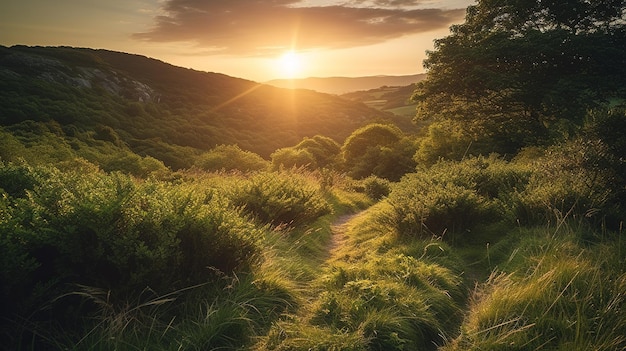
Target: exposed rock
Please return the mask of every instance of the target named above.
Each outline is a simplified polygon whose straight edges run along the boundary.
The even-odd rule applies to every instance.
[[[32,54],[20,53],[14,53],[0,58],[0,77],[9,78],[19,78],[22,73],[28,72],[40,79],[49,82],[82,89],[91,89],[98,87],[113,95],[119,96],[139,102],[156,102],[160,101],[160,95],[147,84],[121,76],[113,70],[106,70],[90,67],[73,67],[60,60]]]

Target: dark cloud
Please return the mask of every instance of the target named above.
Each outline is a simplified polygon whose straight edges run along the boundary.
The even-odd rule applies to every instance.
[[[316,48],[345,48],[372,44],[407,35],[446,27],[462,18],[465,10],[418,9],[405,6],[419,5],[420,1],[410,0],[390,0],[356,1],[351,6],[348,1],[344,5],[324,6],[301,5],[299,0],[165,0],[162,9],[163,15],[155,17],[155,25],[146,32],[132,34],[134,38],[147,41],[162,42],[188,41],[196,43],[198,47],[213,53],[258,55],[273,54],[277,51],[294,46],[299,49]],[[366,3],[370,3],[372,7],[364,7]]]

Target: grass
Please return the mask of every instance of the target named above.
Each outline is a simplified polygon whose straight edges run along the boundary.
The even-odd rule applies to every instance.
[[[473,350],[496,349],[529,350],[545,349],[564,350],[616,350],[626,348],[626,338],[623,333],[626,322],[626,314],[622,307],[626,304],[624,263],[615,242],[611,239],[588,247],[580,238],[586,235],[580,227],[567,224],[557,230],[547,227],[527,229],[521,233],[511,234],[493,249],[491,259],[495,267],[490,277],[474,291],[466,317],[462,325],[462,334],[442,350]]]
[[[493,157],[441,163],[407,176],[395,185],[377,178],[354,181],[337,173],[325,174],[300,170],[253,173],[221,173],[183,172],[163,180],[139,180],[116,173],[107,174],[94,169],[74,172],[42,167],[3,165],[0,174],[14,185],[0,197],[2,259],[3,303],[13,310],[3,318],[1,334],[5,345],[24,350],[45,348],[87,350],[131,349],[170,350],[242,349],[257,350],[471,350],[500,349],[610,350],[626,348],[626,272],[626,243],[621,229],[596,224],[606,209],[614,211],[613,196],[603,183],[593,187],[578,182],[589,174],[566,166],[517,163]],[[128,268],[123,280],[99,276],[104,263]],[[346,224],[334,226],[339,217],[357,212]],[[97,279],[91,285],[69,279],[77,276]],[[13,306],[6,304],[20,294],[27,296]],[[32,277],[39,277],[34,289],[29,290]],[[23,308],[32,314],[17,314]]]
[[[344,226],[346,239],[333,253],[319,276],[307,288],[306,301],[294,316],[289,317],[274,325],[266,337],[260,339],[256,349],[291,350],[326,349],[347,350],[376,350],[433,349],[461,318],[461,306],[465,300],[467,290],[459,273],[455,270],[436,263],[439,253],[428,248],[419,251],[419,257],[411,256],[416,246],[401,242],[398,235],[376,219],[384,203],[368,209]]]

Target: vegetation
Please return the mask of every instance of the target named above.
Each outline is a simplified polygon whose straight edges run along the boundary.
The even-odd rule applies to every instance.
[[[440,40],[428,59],[429,75],[416,89],[422,133],[414,133],[389,119],[327,120],[365,107],[305,92],[287,93],[227,77],[184,70],[144,58],[102,51],[61,48],[2,48],[0,56],[0,168],[0,344],[11,350],[72,349],[227,350],[626,350],[626,243],[624,229],[626,195],[623,86],[623,48],[609,44],[623,36],[623,2],[568,1],[565,8],[559,2],[480,1],[468,8],[467,21]],[[292,125],[290,118],[305,115],[314,119]],[[521,42],[530,56],[513,55]],[[597,45],[614,56],[599,58]],[[314,109],[302,97],[326,107]]]
[[[427,79],[419,83],[414,97],[418,104],[418,119],[442,119],[448,122],[443,128],[463,133],[466,139],[480,143],[472,146],[476,153],[494,152],[511,154],[526,146],[535,145],[555,136],[570,135],[582,124],[587,110],[597,108],[624,99],[625,60],[626,52],[623,45],[626,33],[623,1],[605,1],[593,2],[585,0],[553,1],[497,1],[485,0],[468,7],[465,23],[451,27],[452,34],[435,42],[435,50],[429,53],[424,65],[429,71]],[[456,153],[467,149],[467,145]]]

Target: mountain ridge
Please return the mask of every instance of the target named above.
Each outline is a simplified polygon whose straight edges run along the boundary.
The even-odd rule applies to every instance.
[[[294,79],[276,79],[265,82],[267,84],[282,88],[295,89],[307,89],[330,94],[335,94],[339,95],[357,91],[363,91],[378,88],[385,86],[405,86],[422,81],[427,75],[424,73],[409,75],[380,75],[357,77],[313,77]]]

